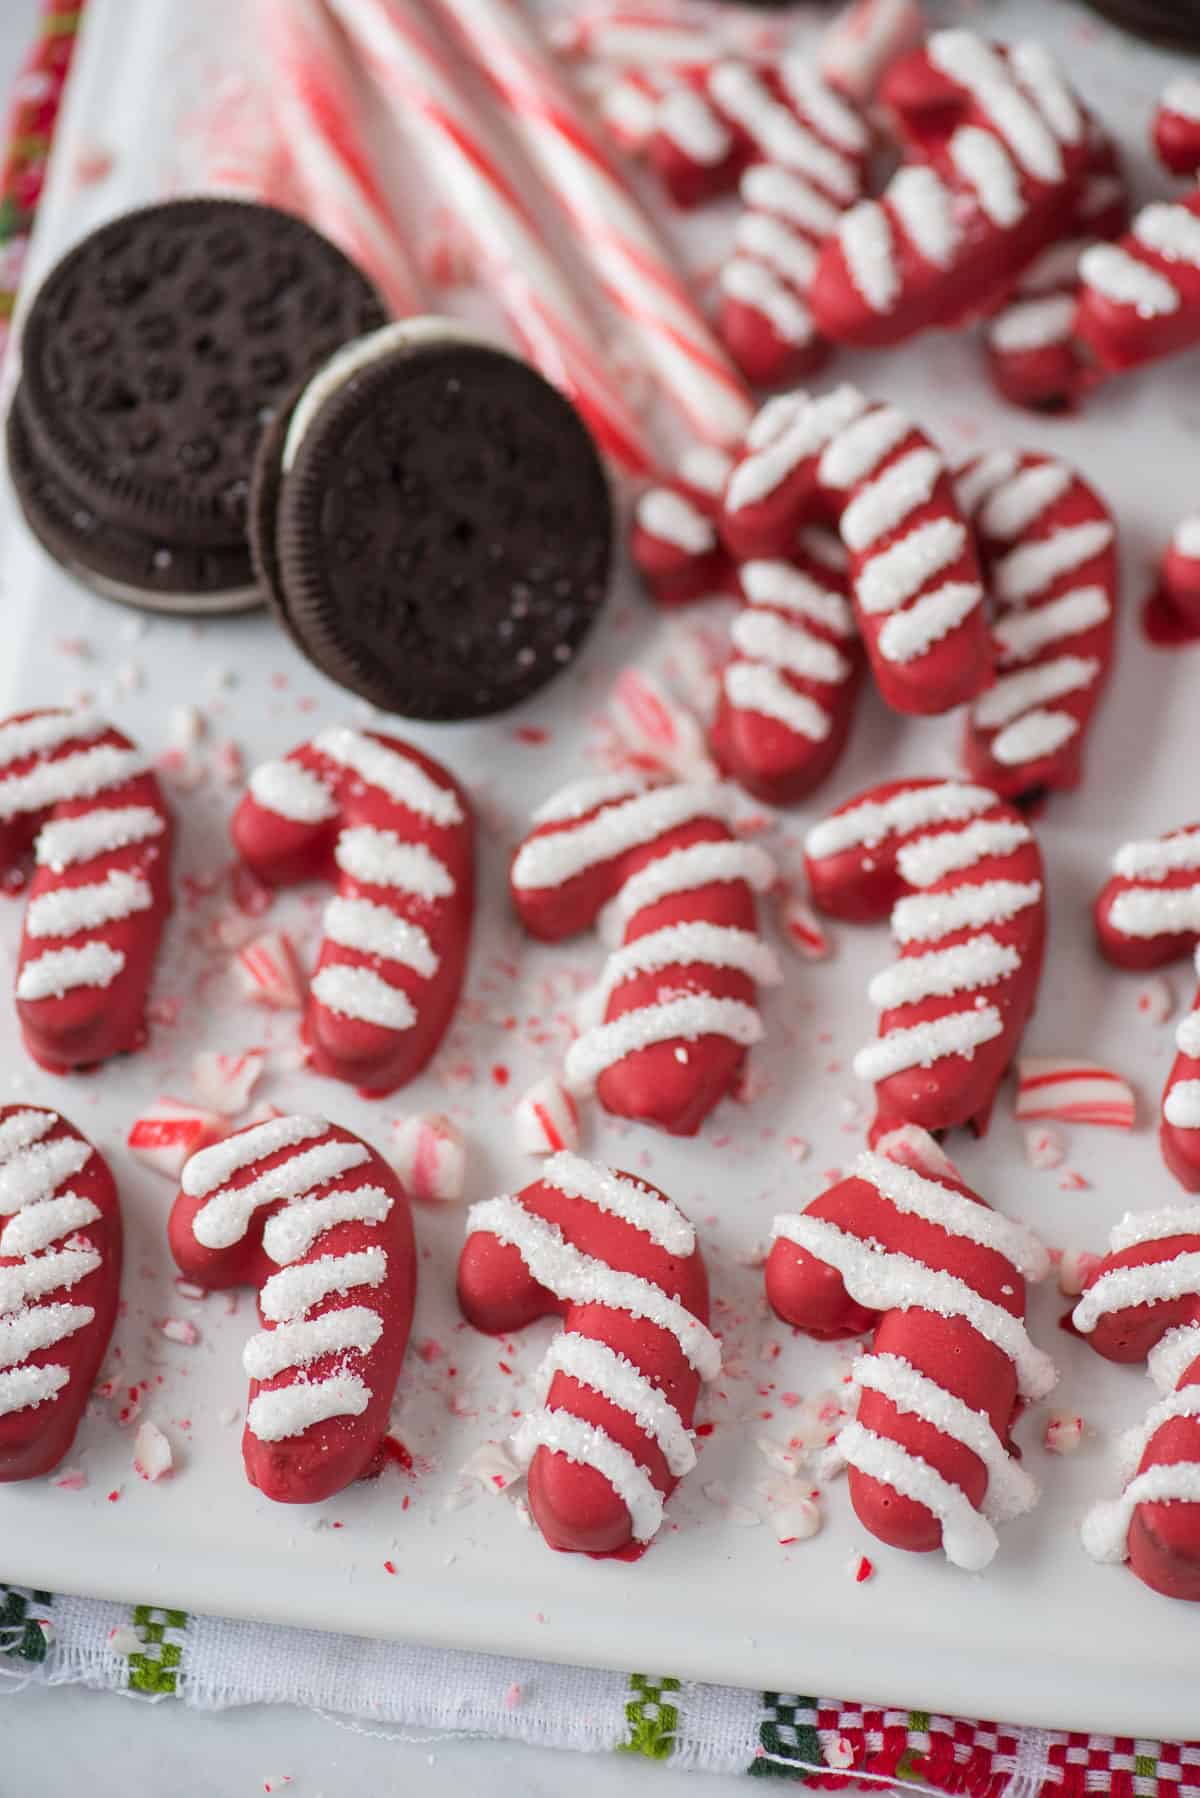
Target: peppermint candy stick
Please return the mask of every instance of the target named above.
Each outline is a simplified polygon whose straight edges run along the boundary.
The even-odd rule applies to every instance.
[[[258,16],[263,47],[275,76],[270,92],[278,127],[291,152],[308,219],[349,254],[376,285],[392,311],[400,317],[424,311],[421,289],[399,228],[380,187],[356,125],[356,101],[343,52],[322,0],[261,0]]]
[[[627,324],[647,367],[686,421],[708,439],[731,444],[743,436],[753,410],[748,391],[702,318],[649,221],[604,150],[578,104],[510,0],[436,0],[440,10],[454,21],[462,40],[505,109],[506,120],[556,200],[576,228],[580,250]]]
[[[604,451],[631,473],[645,473],[655,461],[642,427],[623,396],[596,329],[565,276],[543,249],[540,230],[500,163],[475,112],[465,102],[452,66],[408,0],[332,0],[332,5],[414,149],[463,222],[508,322],[532,362],[578,406]]]

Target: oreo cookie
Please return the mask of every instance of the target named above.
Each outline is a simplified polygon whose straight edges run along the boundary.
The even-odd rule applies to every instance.
[[[276,612],[300,649],[332,679],[386,712],[433,722],[476,718],[508,709],[538,690],[568,663],[582,644],[606,597],[613,547],[612,499],[602,461],[583,422],[569,401],[527,364],[454,321],[429,318],[396,323],[344,348],[298,392],[265,433],[256,462],[249,530],[260,579]]]
[[[1087,0],[1093,9],[1120,27],[1159,44],[1195,52],[1200,50],[1200,9],[1193,0]]]
[[[7,424],[10,475],[27,521],[50,555],[107,596],[156,610],[212,613],[239,610],[262,602],[246,537],[246,513],[254,455],[264,427],[294,386],[345,342],[379,326],[386,314],[370,283],[330,242],[293,215],[249,202],[205,197],[173,200],[115,218],[73,247],[48,274],[28,311],[21,338],[21,376]]]

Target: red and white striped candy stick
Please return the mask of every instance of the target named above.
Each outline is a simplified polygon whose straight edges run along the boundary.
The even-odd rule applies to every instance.
[[[339,245],[367,273],[396,317],[408,316],[425,310],[421,288],[400,228],[381,189],[357,128],[357,102],[342,44],[322,0],[259,0],[259,30],[273,78],[271,96],[277,122],[292,157],[309,221]]]
[[[204,190],[281,207],[288,210],[299,210],[292,163],[260,86],[237,75],[220,82],[200,123],[200,185]]]
[[[509,0],[436,0],[437,8],[454,21],[465,45],[504,106],[506,120],[562,209],[577,228],[579,247],[639,346],[643,362],[690,426],[708,439],[731,445],[743,436],[753,410],[747,388],[704,321],[650,223],[529,26]]]
[[[423,157],[428,170],[469,230],[508,322],[534,364],[575,403],[591,427],[602,449],[631,473],[646,474],[655,461],[642,427],[626,402],[597,331],[566,277],[546,252],[537,225],[502,166],[477,115],[464,99],[450,59],[409,0],[330,0],[334,10],[392,108],[395,121]]]

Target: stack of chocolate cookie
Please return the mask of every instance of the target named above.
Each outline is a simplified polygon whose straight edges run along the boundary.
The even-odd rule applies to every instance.
[[[334,246],[297,218],[263,205],[209,197],[166,202],[114,219],[70,250],[45,279],[24,322],[21,375],[7,425],[10,472],[28,525],[54,559],[104,595],[161,612],[214,614],[270,602],[298,647],[336,681],[385,710],[430,720],[484,716],[525,699],[571,660],[605,599],[611,555],[611,503],[605,473],[589,434],[569,402],[524,363],[449,320],[423,319],[390,326],[371,284]]]

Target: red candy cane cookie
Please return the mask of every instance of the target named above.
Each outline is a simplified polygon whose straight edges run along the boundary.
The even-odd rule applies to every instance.
[[[825,523],[835,526],[848,553],[850,587],[867,654],[884,700],[897,710],[924,715],[941,712],[977,695],[990,679],[991,655],[979,567],[973,543],[942,458],[922,430],[898,407],[870,402],[852,386],[842,386],[816,399],[802,392],[771,401],[757,416],[724,491],[720,528],[726,547],[740,560],[789,556],[802,523]]]
[[[1175,202],[1156,201],[1140,209],[1129,232],[1114,244],[1095,244],[1080,258],[1081,285],[1074,323],[1075,336],[1100,369],[1112,374],[1182,351],[1200,342],[1200,189]]]
[[[127,736],[93,715],[56,710],[21,714],[0,724],[0,873],[15,874],[31,850],[35,861],[17,967],[16,1002],[26,1048],[38,1063],[56,1073],[96,1063],[142,1045],[145,998],[170,904],[171,817],[156,778]]]
[[[1115,527],[1111,514],[1094,489],[1069,467],[1042,454],[999,451],[972,460],[955,477],[959,500],[974,525],[987,581],[994,600],[993,623],[997,679],[970,707],[964,758],[968,773],[1008,798],[1079,784],[1085,737],[1107,682],[1115,650],[1115,608],[1119,579]]]
[[[1049,1358],[1032,1344],[1025,1329],[1026,1279],[1041,1279],[1049,1269],[1048,1254],[1028,1231],[993,1212],[951,1169],[932,1178],[918,1168],[868,1152],[854,1170],[799,1213],[777,1217],[766,1272],[767,1301],[783,1320],[821,1339],[844,1338],[875,1330],[872,1348],[856,1360],[850,1374],[859,1394],[857,1418],[841,1428],[832,1455],[848,1467],[851,1501],[862,1524],[887,1543],[913,1552],[942,1548],[953,1564],[975,1572],[990,1563],[997,1545],[993,1524],[1030,1510],[1037,1488],[1010,1451],[1009,1434],[1021,1401],[1045,1397],[1057,1378]]]
[[[514,857],[510,879],[514,905],[527,932],[544,941],[559,941],[589,927],[601,917],[616,943],[588,1008],[594,1019],[567,1051],[566,1078],[576,1093],[594,1089],[608,1111],[654,1123],[675,1134],[691,1135],[740,1078],[748,1047],[763,1036],[755,988],[780,978],[774,956],[759,935],[754,893],[768,888],[775,874],[766,852],[736,839],[728,822],[732,792],[709,783],[661,785],[618,776],[581,782],[562,791],[535,814],[535,827]]]
[[[875,1083],[877,1106],[871,1141],[907,1121],[934,1133],[965,1123],[984,1133],[998,1086],[1011,1062],[1037,994],[1045,932],[1045,904],[1041,855],[1031,830],[1015,809],[988,788],[954,781],[904,780],[878,785],[847,802],[808,833],[805,859],[813,900],[828,915],[867,923],[889,915],[900,958],[870,983],[870,997],[881,1009],[878,1040],[854,1058],[857,1077]]]
[[[547,1162],[541,1177],[513,1197],[499,1197],[472,1206],[458,1273],[458,1298],[468,1322],[491,1334],[509,1334],[546,1315],[562,1315],[564,1329],[554,1338],[540,1371],[542,1403],[523,1417],[513,1442],[520,1459],[529,1463],[528,1488],[532,1514],[552,1548],[613,1555],[650,1541],[661,1524],[664,1501],[696,1460],[691,1431],[700,1385],[720,1373],[720,1350],[709,1329],[707,1277],[693,1227],[673,1203],[654,1187],[563,1152]]]
[[[9,1106],[0,1108],[0,1481],[16,1481],[44,1474],[58,1464],[69,1449],[108,1344],[117,1310],[122,1254],[122,1226],[117,1189],[106,1161],[64,1117],[50,1109]]]
[[[946,30],[933,34],[924,47],[894,62],[883,82],[880,98],[895,122],[910,160],[890,181],[881,199],[862,202],[849,210],[821,251],[808,298],[817,327],[831,340],[866,348],[897,344],[928,328],[954,326],[965,317],[983,314],[1004,298],[1031,260],[1069,228],[1088,155],[1086,118],[1055,62],[1039,43],[1023,42],[1004,50],[965,30]]]
[[[1167,607],[1176,631],[1190,636],[1200,633],[1200,514],[1185,517],[1176,528],[1163,556],[1160,571],[1161,602]]]
[[[1126,1215],[1111,1233],[1110,1250],[1089,1275],[1072,1317],[1076,1328],[1104,1358],[1121,1363],[1146,1362],[1162,1398],[1122,1443],[1124,1490],[1118,1499],[1097,1505],[1084,1520],[1083,1541],[1089,1553],[1102,1562],[1129,1561],[1140,1580],[1168,1596],[1200,1601],[1200,1208],[1187,1206]]]
[[[1191,952],[1200,942],[1200,826],[1187,826],[1160,838],[1124,844],[1113,859],[1114,872],[1095,901],[1095,920],[1100,950],[1114,966],[1141,971],[1158,967]],[[1163,1092],[1159,1142],[1168,1168],[1189,1190],[1200,1190],[1200,992],[1192,1008],[1175,1030],[1177,1053]]]
[[[413,1079],[436,1050],[457,1002],[469,940],[473,905],[473,825],[468,800],[443,767],[396,738],[334,726],[280,760],[258,767],[232,821],[233,842],[244,863],[264,882],[279,887],[310,879],[336,880],[338,891],[325,912],[323,941],[309,992],[305,1031],[314,1067],[373,1094],[385,1094]]]
[[[207,1288],[255,1286],[263,1329],[247,1342],[242,1361],[251,1380],[243,1449],[247,1478],[268,1497],[284,1503],[313,1503],[330,1496],[369,1471],[384,1435],[411,1323],[416,1281],[416,1260],[407,1195],[394,1170],[359,1137],[320,1118],[288,1115],[251,1127],[196,1155],[185,1165],[169,1225],[170,1248],[183,1275]]]

